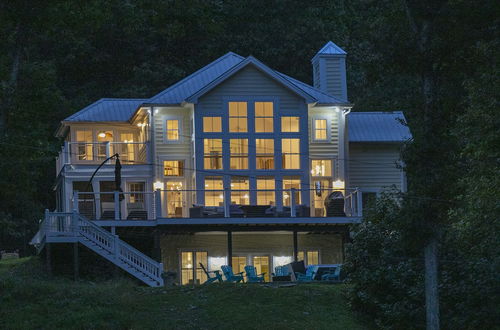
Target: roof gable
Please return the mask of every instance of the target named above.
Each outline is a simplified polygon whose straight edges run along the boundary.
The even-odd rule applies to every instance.
[[[103,98],[93,103],[63,120],[63,122],[127,122],[132,116],[140,105],[146,101],[145,99],[125,99]]]
[[[411,134],[408,127],[402,124],[401,121],[405,122],[405,117],[401,111],[397,111],[393,112],[352,112],[347,116],[349,142],[402,142],[411,138]]]

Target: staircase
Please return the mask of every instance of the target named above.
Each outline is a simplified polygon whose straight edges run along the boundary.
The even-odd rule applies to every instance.
[[[123,241],[117,236],[100,227],[88,220],[76,211],[72,213],[54,212],[50,212],[46,211],[45,217],[41,223],[39,230],[30,243],[36,247],[39,253],[46,243],[59,243],[78,242],[114,264],[151,287],[157,287],[164,285],[162,276],[163,268],[163,264],[157,262]]]

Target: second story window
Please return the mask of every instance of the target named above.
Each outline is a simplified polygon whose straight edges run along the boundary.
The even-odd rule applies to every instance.
[[[300,139],[282,139],[282,165],[283,169],[300,169]]]
[[[273,133],[273,102],[255,102],[255,132],[262,133]]]
[[[221,117],[203,117],[203,132],[207,133],[218,132],[222,132],[222,130]]]
[[[299,132],[299,117],[287,116],[283,116],[285,117],[281,117],[281,131],[284,132]]]
[[[256,139],[256,169],[265,170],[269,170],[274,169],[274,139]]]
[[[234,133],[240,133],[248,131],[247,124],[247,102],[229,102],[229,132]]]
[[[222,139],[204,139],[204,169],[222,169]]]
[[[163,162],[164,168],[164,176],[183,176],[184,165],[184,161],[180,160],[169,160]]]
[[[239,170],[248,169],[248,139],[230,139],[230,169],[234,169]]]
[[[176,119],[170,119],[166,120],[166,140],[169,141],[179,141],[180,137],[180,120]]]
[[[314,141],[326,141],[328,140],[328,136],[327,121],[326,119],[314,119],[313,122],[313,137]]]
[[[78,160],[84,160],[88,161],[93,160],[93,147],[92,130],[88,129],[82,129],[76,131],[76,137],[77,145],[76,156]]]
[[[328,177],[332,176],[332,160],[312,160],[311,163],[311,172],[312,176],[319,176],[323,177],[324,176]]]
[[[216,176],[212,176],[208,177],[205,177],[205,206],[222,206],[223,204],[224,197],[223,182],[222,177]]]

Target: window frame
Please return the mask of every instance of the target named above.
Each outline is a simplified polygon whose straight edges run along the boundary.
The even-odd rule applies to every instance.
[[[203,153],[203,169],[206,170],[216,170],[214,171],[223,170],[224,168],[224,155],[223,157],[224,151],[224,139],[221,138],[223,137],[203,137],[202,141]],[[206,154],[205,149],[205,140],[220,140],[221,142],[221,149],[220,153],[216,156],[210,155],[211,154]],[[205,159],[207,158],[220,158],[220,164],[221,164],[220,168],[206,168],[205,165]]]
[[[311,133],[311,139],[313,143],[331,143],[331,119],[326,116],[314,116],[310,119],[312,120],[311,127],[312,128]],[[326,124],[326,129],[325,127],[326,134],[326,138],[324,139],[317,139],[316,136],[316,121],[319,120],[325,120]]]
[[[281,169],[284,170],[302,170],[301,167],[302,163],[301,150],[301,138],[299,137],[281,137],[280,141],[281,145]],[[298,152],[294,153],[290,152],[285,152],[283,145],[284,145],[284,140],[297,140],[298,142]],[[287,155],[290,156],[294,156],[298,157],[298,167],[294,168],[285,168],[285,158]]]
[[[232,170],[238,171],[243,170],[249,170],[250,166],[249,165],[249,141],[248,137],[241,137],[236,138],[230,138],[229,141],[229,164],[230,162],[229,169]],[[246,153],[232,153],[231,149],[233,140],[235,141],[238,140],[241,142],[242,149],[246,148]],[[232,159],[239,160],[244,160],[246,157],[246,168],[232,168],[231,163]],[[246,140],[246,145],[245,143]]]
[[[296,134],[301,132],[300,121],[301,121],[301,117],[297,115],[283,115],[281,116],[280,117],[280,125],[281,125],[280,129],[280,133],[285,134]],[[299,130],[295,131],[284,131],[283,128],[284,128],[283,121],[284,118],[296,118],[298,119],[297,128]]]
[[[201,122],[202,126],[201,132],[205,134],[212,134],[217,133],[215,134],[222,133],[224,130],[223,123],[223,119],[221,115],[203,115],[202,118]],[[219,118],[220,122],[220,131],[205,131],[205,118],[211,118],[212,122],[212,128],[213,126],[213,119],[215,118]]]
[[[276,170],[276,161],[275,157],[276,151],[276,140],[273,138],[260,137],[256,137],[254,140],[255,150],[255,170],[258,171],[272,170]],[[257,140],[271,140],[273,145],[273,149],[272,152],[259,153],[257,149]],[[273,162],[273,167],[268,169],[258,167],[258,162],[259,158],[272,158]]]
[[[229,100],[231,101],[227,101],[227,121],[228,125],[227,130],[228,131],[224,133],[233,134],[248,134],[250,133],[249,120],[250,105],[249,107],[250,102],[249,101]],[[241,116],[239,112],[239,105],[238,108],[238,115],[236,116],[232,116],[231,113],[231,103],[245,103],[246,105],[246,114],[245,116]],[[246,124],[246,130],[242,131],[232,131],[231,128],[231,119],[232,119],[237,117],[238,123],[239,126],[239,120],[244,119]]]
[[[183,117],[177,116],[163,116],[162,120],[163,126],[163,142],[166,144],[178,144],[183,142]],[[171,140],[166,137],[168,137],[167,122],[170,120],[177,120],[178,122],[178,137],[180,137],[176,140]]]
[[[183,178],[185,177],[185,173],[186,159],[180,158],[162,158],[160,159],[162,167],[162,172],[163,178],[168,179]],[[167,161],[175,161],[182,162],[183,164],[182,171],[182,175],[177,176],[165,175],[165,167],[164,162],[166,162]]]
[[[255,101],[253,102],[254,114],[254,133],[261,134],[273,134],[274,132],[274,115],[275,111],[274,106],[274,102],[272,101]],[[269,131],[258,131],[257,129],[258,125],[257,123],[257,119],[261,119],[265,120],[270,118],[271,120],[271,130]],[[265,103],[270,103],[271,105],[271,116],[266,116],[265,113],[262,115],[257,115],[257,103],[262,103],[264,112],[265,112]]]

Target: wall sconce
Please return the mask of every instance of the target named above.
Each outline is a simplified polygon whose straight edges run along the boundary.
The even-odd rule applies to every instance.
[[[164,183],[160,181],[155,181],[157,182],[154,182],[153,186],[154,190],[163,190],[164,188]]]
[[[332,183],[332,187],[335,189],[344,189],[345,187],[345,183],[343,182],[345,181],[337,180]]]
[[[106,133],[103,131],[102,131],[98,133],[98,137],[103,138],[104,138],[106,137]]]

